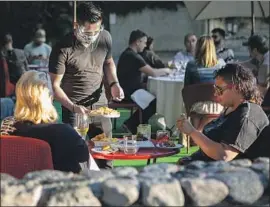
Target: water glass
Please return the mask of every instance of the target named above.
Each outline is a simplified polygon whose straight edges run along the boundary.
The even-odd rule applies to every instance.
[[[132,135],[130,136],[124,136],[124,153],[127,154],[136,154],[138,150],[137,142],[136,139],[136,135]]]
[[[147,124],[140,124],[137,128],[137,135],[139,135],[145,137],[149,140],[151,140],[151,125]]]
[[[87,114],[77,113],[75,114],[74,127],[74,128],[83,139],[85,140],[86,138],[87,133],[89,129],[89,121],[88,116]]]

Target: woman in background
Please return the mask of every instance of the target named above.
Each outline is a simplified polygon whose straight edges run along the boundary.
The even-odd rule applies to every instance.
[[[226,64],[223,59],[219,59],[217,58],[215,46],[212,37],[208,36],[201,36],[198,40],[196,44],[195,57],[195,61],[189,61],[187,65],[185,74],[184,87],[194,84],[209,83],[214,83],[214,77],[215,71],[221,68]],[[193,118],[192,122],[195,128],[200,131],[203,129],[204,125],[211,121],[211,120],[204,118],[203,114],[220,114],[223,109],[223,107],[219,104],[211,102],[198,102],[193,105],[191,109],[192,112],[203,115],[199,118]]]
[[[58,118],[56,110],[53,105],[52,98],[45,75],[46,74],[35,71],[28,71],[22,75],[16,85],[16,97],[17,101],[15,106],[14,117],[8,117],[4,119],[1,125],[1,134],[6,135],[11,135],[36,138],[47,142],[51,148],[54,169],[57,170],[69,172],[79,173],[81,169],[79,163],[85,162],[89,160],[89,152],[88,147],[85,142],[70,125],[60,123],[56,123]]]
[[[153,51],[154,43],[154,39],[151,37],[147,37],[147,42],[143,52],[139,54],[143,57],[147,64],[148,64],[153,68],[159,69],[160,68],[165,68],[166,66],[162,61],[158,55]]]

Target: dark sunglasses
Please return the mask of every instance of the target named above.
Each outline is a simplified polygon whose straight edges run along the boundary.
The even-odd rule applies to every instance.
[[[214,39],[217,39],[219,37],[216,35],[212,35],[213,40]]]
[[[233,87],[233,85],[231,84],[224,86],[223,87],[215,85],[214,86],[215,94],[219,96],[223,95],[224,91],[229,90],[227,89],[232,89]]]

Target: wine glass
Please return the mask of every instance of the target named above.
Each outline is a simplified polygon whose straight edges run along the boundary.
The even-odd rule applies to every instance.
[[[87,133],[89,129],[89,121],[88,116],[87,114],[77,113],[75,115],[74,128],[77,132],[82,138],[83,139],[85,140],[86,138]]]

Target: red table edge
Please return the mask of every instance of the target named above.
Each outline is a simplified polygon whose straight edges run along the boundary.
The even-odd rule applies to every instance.
[[[125,153],[117,154],[114,153],[108,154],[94,153],[90,152],[90,153],[94,159],[114,160],[145,160],[159,158],[168,157],[179,153],[180,151],[180,149],[173,149],[172,151],[162,154],[157,154],[156,156],[150,155],[144,154],[146,155],[139,155],[135,154],[133,155],[123,154]]]
[[[162,150],[166,151],[166,153],[160,153],[152,155],[150,154],[141,154],[143,155],[137,154],[137,153],[133,155],[131,154],[126,154],[123,152],[119,152],[107,154],[97,153],[90,151],[91,156],[96,159],[113,160],[144,160],[160,158],[165,157],[171,156],[179,153],[181,149],[182,148],[176,149],[165,149],[151,148],[154,150],[152,151],[157,150],[163,151]],[[156,140],[150,140],[154,143],[155,143]],[[144,148],[147,149],[151,149],[149,148]],[[143,147],[142,149],[144,149]]]

